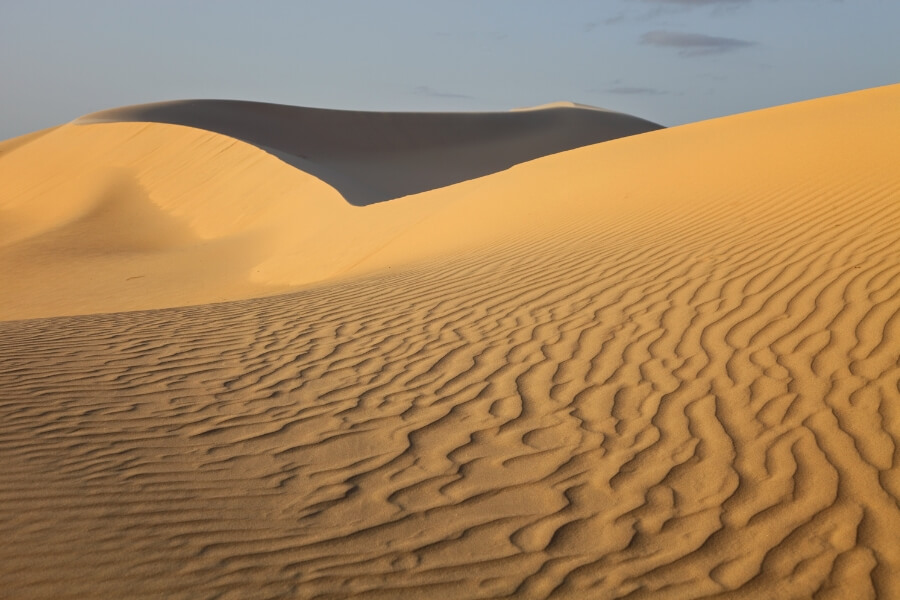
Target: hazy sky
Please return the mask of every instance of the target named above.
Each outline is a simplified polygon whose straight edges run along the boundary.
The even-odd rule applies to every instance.
[[[257,1],[209,0],[0,0],[0,140],[60,123],[86,113],[121,105],[182,98],[235,98],[319,107],[373,110],[497,110],[567,99],[628,112],[668,126],[836,93],[900,82],[900,0],[335,0]]]

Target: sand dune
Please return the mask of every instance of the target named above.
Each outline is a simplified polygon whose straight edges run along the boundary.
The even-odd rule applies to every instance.
[[[1,322],[0,327],[0,589],[13,598],[818,598],[900,598],[900,170],[896,169],[900,86],[891,86],[633,136],[534,160],[482,178],[363,208],[348,206],[332,188],[243,142],[176,125],[121,123],[61,127],[2,156],[11,174],[31,170],[36,182],[13,189],[3,238],[19,253],[16,277],[43,269],[60,247],[90,284],[88,263],[127,273],[129,261],[166,252],[189,286],[208,268],[230,270],[214,259],[280,255],[258,241],[288,214],[296,225],[365,210],[371,227],[347,234],[344,221],[298,230],[317,261],[351,241],[345,260],[318,283],[288,294],[187,307]],[[107,135],[109,143],[90,145],[81,164],[53,137]],[[88,293],[82,300],[59,296],[42,308],[60,313],[100,302]],[[198,239],[224,244],[206,258],[179,261]],[[145,288],[158,302],[180,288],[158,282]],[[16,287],[3,295],[7,312],[23,311],[12,294],[39,295]],[[93,164],[140,165],[99,178]],[[271,265],[270,282],[304,263]],[[149,184],[189,191],[171,197]],[[223,297],[252,290],[236,283]],[[32,284],[53,295],[44,278]]]
[[[399,208],[391,202],[352,210],[346,199],[366,202],[477,177],[538,156],[659,127],[627,115],[579,108],[554,108],[523,113],[420,114],[332,111],[240,102],[193,101],[141,106],[99,113],[52,130],[6,142],[10,151],[0,156],[0,275],[10,286],[0,300],[0,318],[28,318],[166,307],[263,296],[339,275],[443,205],[423,198]]]
[[[83,117],[76,122],[84,124],[131,121],[165,123],[194,127],[219,133],[253,144],[333,186],[351,204],[361,206],[418,193],[487,175],[535,158],[599,142],[659,129],[659,125],[633,116],[570,103],[558,103],[529,110],[504,113],[408,113],[340,111],[241,101],[194,100],[141,105],[108,110]]]

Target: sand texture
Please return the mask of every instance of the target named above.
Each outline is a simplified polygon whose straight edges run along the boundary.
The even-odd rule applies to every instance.
[[[349,205],[334,183],[224,133],[170,123],[116,122],[65,125],[0,151],[0,414],[0,594],[10,598],[349,598],[900,599],[900,86],[890,86],[631,136],[549,155],[480,177],[361,207]]]

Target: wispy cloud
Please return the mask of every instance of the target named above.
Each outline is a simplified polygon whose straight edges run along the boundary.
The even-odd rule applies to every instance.
[[[743,4],[747,4],[753,0],[642,0],[645,2],[667,5],[674,5],[687,7],[710,6],[734,6]]]
[[[617,13],[618,14],[599,20],[588,22],[583,25],[583,31],[588,33],[593,31],[602,25],[608,26],[609,25],[613,25],[627,20],[628,15],[624,12]]]
[[[468,95],[438,90],[425,85],[417,86],[410,91],[411,94],[423,96],[427,96],[437,98],[466,99],[474,99],[473,97]]]
[[[709,36],[704,34],[675,32],[666,30],[655,30],[644,33],[641,37],[642,44],[677,49],[679,54],[683,56],[698,56],[714,54],[720,54],[756,45],[756,42],[726,37]]]
[[[616,86],[601,90],[607,93],[626,95],[663,95],[668,93],[666,91],[654,88],[647,87],[625,86]]]
[[[508,32],[496,31],[488,31],[476,32],[478,31],[465,32],[455,31],[457,32],[439,31],[433,33],[433,37],[444,38],[451,38],[468,40],[473,41],[491,41],[495,42],[502,41],[508,38]]]
[[[603,18],[597,18],[582,25],[583,31],[589,33],[603,26],[617,25],[624,22],[644,22],[657,20],[661,17],[685,12],[695,7],[711,7],[714,14],[729,12],[733,9],[754,0],[632,0],[628,4],[624,5],[624,9]]]
[[[707,8],[711,9],[713,15],[721,15],[729,13],[743,6],[751,4],[755,0],[633,0],[645,4],[653,5],[654,9],[649,14],[653,16],[663,15],[681,11],[686,11],[697,8]]]

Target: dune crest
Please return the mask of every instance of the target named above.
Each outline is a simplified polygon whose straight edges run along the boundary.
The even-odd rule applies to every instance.
[[[188,100],[124,107],[91,114],[74,121],[83,124],[131,121],[164,123],[194,127],[226,135],[250,143],[319,178],[338,190],[350,204],[361,206],[416,194],[494,173],[535,158],[609,140],[659,129],[659,125],[633,116],[569,104],[526,113],[404,113],[345,111],[228,100]]]
[[[900,121],[900,84],[698,123],[547,156],[480,179],[361,209],[347,206],[335,190],[246,143],[175,125],[123,123],[64,127],[15,150],[5,160],[26,161],[61,148],[52,136],[110,136],[107,155],[90,156],[61,182],[36,178],[46,190],[69,190],[71,195],[14,194],[11,204],[29,237],[4,248],[63,236],[73,253],[92,254],[87,237],[136,217],[147,237],[114,237],[118,266],[142,254],[177,253],[207,238],[228,244],[236,260],[255,247],[261,259],[278,255],[258,241],[287,216],[365,213],[374,234],[350,249],[337,274],[290,294],[176,308],[0,322],[0,581],[0,590],[14,598],[354,598],[827,599],[900,597],[900,172],[896,165]],[[341,219],[319,239],[321,257],[356,238]],[[198,190],[222,177],[218,190],[169,198],[153,185],[183,186],[180,178],[194,178]],[[101,180],[87,167],[97,162],[121,166]],[[41,222],[28,204],[37,198],[54,214]],[[199,260],[185,272],[203,274]]]
[[[312,109],[236,101],[187,101],[123,108],[90,115],[71,124],[5,142],[0,151],[0,273],[8,282],[7,294],[0,298],[0,320],[157,308],[271,295],[341,275],[428,215],[444,209],[442,203],[423,198],[399,207],[388,201],[356,210],[344,200],[374,201],[478,177],[545,154],[658,128],[653,124],[627,115],[556,109],[532,117],[513,117],[504,113],[369,113]],[[102,246],[105,235],[153,236],[151,223],[122,211],[101,230],[83,231],[82,213],[90,211],[112,171],[135,181],[135,187],[119,189],[119,204],[153,205],[161,218],[170,218],[194,232],[196,242],[174,248],[164,243],[129,254],[71,254],[56,230],[63,227],[66,237],[89,237]]]
[[[533,111],[553,109],[564,108],[581,109],[605,112],[612,112],[602,108],[570,101],[557,101],[529,107],[520,107],[511,109],[511,112]]]

